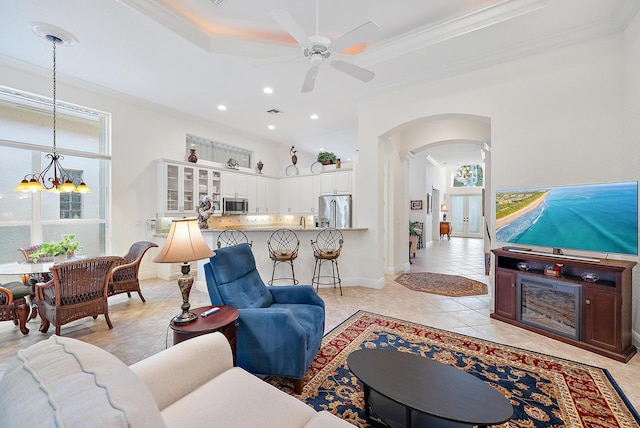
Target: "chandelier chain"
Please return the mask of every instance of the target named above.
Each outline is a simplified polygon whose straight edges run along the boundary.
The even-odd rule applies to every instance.
[[[51,36],[53,44],[53,150],[54,156],[56,153],[56,124],[57,110],[56,103],[57,105],[56,89],[57,85],[56,84],[56,44],[59,39],[55,36]]]

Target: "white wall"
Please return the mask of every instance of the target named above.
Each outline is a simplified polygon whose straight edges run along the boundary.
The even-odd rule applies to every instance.
[[[491,122],[491,179],[493,188],[556,185],[633,180],[640,179],[638,156],[640,145],[637,141],[640,131],[636,125],[626,127],[626,135],[622,138],[624,106],[637,113],[633,116],[637,121],[638,96],[636,88],[623,105],[623,37],[617,35],[529,57],[372,99],[361,108],[359,134],[360,176],[364,178],[358,183],[358,192],[363,191],[366,183],[375,183],[376,170],[385,162],[378,148],[380,135],[386,139],[404,124],[422,118],[445,114],[470,114],[489,118]],[[373,231],[362,244],[368,248],[381,248],[385,245],[376,229],[381,227],[378,207],[395,200],[384,202],[381,192],[370,192],[372,197],[360,200],[359,210],[365,222]],[[633,59],[632,64],[625,65],[628,78],[624,85],[638,86],[638,17],[624,39],[624,52]],[[373,278],[382,276],[380,255],[367,254],[362,257],[371,268],[368,274]],[[495,196],[489,193],[491,212],[487,213],[491,231],[495,231]],[[634,281],[634,293],[636,297],[640,294],[637,271]],[[640,331],[637,306],[633,329]]]
[[[624,151],[620,161],[620,169],[628,173],[633,172],[631,176],[635,175],[634,180],[638,179],[640,160],[640,13],[638,13],[627,28],[623,38],[623,95],[624,117],[622,140]],[[640,347],[640,277],[640,270],[637,266],[634,270],[633,308],[634,344]]]
[[[444,190],[441,180],[440,169],[427,160],[426,155],[419,153],[411,158],[408,165],[409,171],[409,180],[408,187],[410,200],[422,200],[423,206],[423,210],[409,210],[409,220],[413,222],[418,221],[424,223],[422,238],[423,245],[427,245],[429,241],[435,239],[432,217],[439,212],[439,205],[438,201],[431,201],[432,205],[432,212],[428,214],[426,193],[433,194],[433,188]]]

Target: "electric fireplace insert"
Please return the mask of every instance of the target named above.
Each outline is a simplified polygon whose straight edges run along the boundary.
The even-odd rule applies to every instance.
[[[518,274],[516,294],[517,292],[516,318],[520,322],[573,339],[581,340],[581,312],[580,308],[581,296],[581,288],[579,284],[572,284],[564,281],[560,281],[523,274]]]

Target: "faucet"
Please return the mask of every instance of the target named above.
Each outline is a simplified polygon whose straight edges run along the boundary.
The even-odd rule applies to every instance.
[[[300,218],[299,225],[303,225],[303,228],[306,228],[306,218],[305,216],[301,216]]]

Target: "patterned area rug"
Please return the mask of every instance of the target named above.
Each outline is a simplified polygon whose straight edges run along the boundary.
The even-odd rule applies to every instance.
[[[487,294],[487,287],[484,283],[460,276],[426,272],[421,272],[417,273],[404,273],[395,278],[394,281],[412,290],[453,297],[480,295]]]
[[[270,376],[267,381],[318,410],[326,410],[359,427],[369,427],[364,418],[362,385],[346,366],[348,354],[362,348],[384,348],[419,354],[456,367],[481,379],[503,394],[511,403],[514,409],[513,419],[500,427],[640,427],[640,418],[607,371],[599,368],[420,325],[360,310],[325,336],[321,349],[305,376],[303,394],[294,395],[290,380]]]

